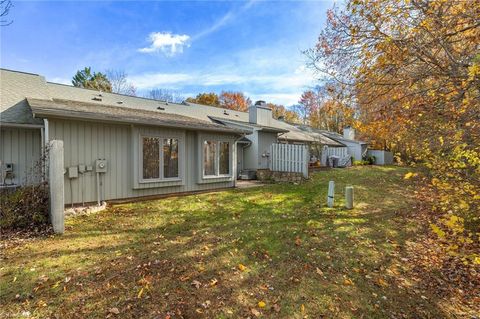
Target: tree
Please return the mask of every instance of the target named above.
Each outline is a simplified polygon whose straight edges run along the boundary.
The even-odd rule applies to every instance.
[[[311,91],[313,94],[309,117],[309,124],[313,127],[335,132],[342,133],[344,127],[354,125],[354,110],[350,105],[350,101],[344,96],[342,87],[333,83],[329,83],[323,86],[318,86],[315,91]]]
[[[0,0],[0,26],[7,26],[13,23],[13,20],[11,20],[7,19],[8,13],[9,15],[10,10],[13,6],[12,2],[9,0]]]
[[[190,97],[185,100],[188,102],[200,104],[213,106],[218,107],[220,106],[219,96],[215,93],[211,92],[212,93],[200,93],[194,98]]]
[[[177,91],[173,90],[158,88],[157,89],[153,89],[148,92],[145,96],[147,98],[174,103],[181,103],[184,101],[184,97]]]
[[[360,131],[366,137],[399,153],[404,160],[422,163],[428,168],[432,186],[439,197],[439,203],[433,208],[444,215],[440,218],[432,220],[432,228],[440,238],[448,236],[452,243],[449,247],[457,253],[462,249],[466,252],[471,242],[479,243],[480,211],[480,98],[480,55],[478,47],[480,36],[480,0],[464,1],[439,1],[421,0],[409,1],[387,0],[348,0],[343,8],[335,8],[328,11],[326,28],[322,31],[315,47],[307,51],[311,67],[324,77],[348,88],[356,105]],[[469,254],[468,258],[480,258],[477,254]]]
[[[75,75],[72,80],[72,84],[77,87],[92,89],[107,92],[112,92],[112,85],[108,79],[106,75],[100,72],[92,72],[90,67],[85,67],[85,69],[77,71]]]
[[[116,93],[133,96],[136,96],[136,88],[132,83],[128,82],[127,78],[127,74],[122,70],[114,70],[110,69],[105,72],[108,80],[111,84],[112,90],[111,88],[112,93]]]
[[[291,110],[289,110],[284,106],[271,103],[267,103],[267,106],[272,109],[272,114],[275,119],[282,119],[286,122],[291,123],[300,123],[300,119],[297,113]]]
[[[219,103],[222,108],[224,108],[239,111],[247,111],[252,102],[251,102],[250,98],[246,97],[242,92],[222,91],[219,97]]]

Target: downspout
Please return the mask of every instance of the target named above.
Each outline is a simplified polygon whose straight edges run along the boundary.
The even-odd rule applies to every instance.
[[[44,182],[48,173],[47,168],[47,149],[49,141],[49,124],[48,119],[44,118],[43,121],[44,121],[44,125],[42,129],[41,130],[42,135],[41,133],[42,158],[43,163],[42,164],[42,170],[43,172],[42,177],[42,181]]]
[[[234,167],[232,171],[233,181],[233,185],[234,189],[236,187],[237,173],[236,174],[237,168],[237,162],[238,162],[237,158],[238,154],[237,151],[237,147],[238,141],[245,137],[247,135],[246,133],[242,133],[240,137],[234,141],[235,156],[235,160],[234,163],[235,163]]]

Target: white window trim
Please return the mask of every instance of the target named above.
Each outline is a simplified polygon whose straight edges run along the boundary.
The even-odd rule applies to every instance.
[[[183,149],[184,144],[183,138],[176,136],[171,136],[152,134],[139,134],[139,183],[144,184],[150,183],[169,182],[178,182],[183,181]],[[160,141],[159,167],[160,177],[153,179],[143,179],[143,138],[158,138]],[[164,167],[163,144],[164,139],[178,139],[178,177],[173,177],[167,178],[163,177],[164,173]]]
[[[202,179],[209,179],[230,178],[232,175],[232,141],[228,140],[220,139],[215,139],[203,138],[201,144],[201,150],[202,164],[201,169],[202,175]],[[205,142],[215,142],[217,151],[215,155],[216,159],[215,168],[216,175],[205,175],[205,165],[204,148]],[[229,174],[219,174],[220,170],[220,143],[228,143],[229,147],[228,146],[229,160]]]

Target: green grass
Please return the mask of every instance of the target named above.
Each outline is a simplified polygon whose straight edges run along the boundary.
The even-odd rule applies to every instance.
[[[22,312],[28,311],[32,317],[85,318],[113,317],[130,318],[182,318],[242,318],[259,316],[273,318],[356,318],[445,317],[433,291],[422,291],[416,288],[415,278],[409,278],[409,265],[401,259],[406,240],[412,240],[420,230],[418,224],[404,215],[414,206],[407,180],[402,180],[407,169],[394,167],[357,167],[318,172],[310,181],[300,185],[270,185],[257,188],[172,198],[113,206],[97,214],[67,219],[65,235],[31,241],[3,249],[0,273],[0,317],[22,317]],[[343,209],[343,189],[347,184],[355,187],[355,207],[352,211]],[[328,180],[336,181],[336,200],[334,209],[325,207]],[[263,309],[258,306],[259,300],[267,303]],[[239,271],[239,264],[245,265],[247,270]],[[119,314],[108,312],[117,307]]]

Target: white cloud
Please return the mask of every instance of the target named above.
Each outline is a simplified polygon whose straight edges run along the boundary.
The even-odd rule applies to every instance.
[[[172,56],[178,53],[182,53],[185,46],[189,47],[188,41],[190,40],[190,36],[185,34],[181,35],[177,34],[173,34],[169,32],[153,32],[148,36],[151,43],[149,47],[138,49],[139,52],[146,53],[151,53],[162,52],[168,56]]]

